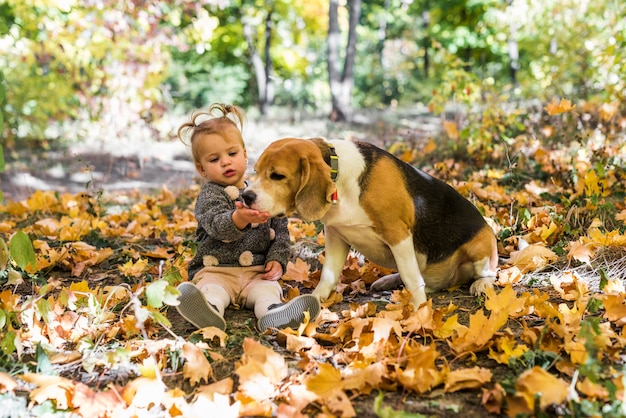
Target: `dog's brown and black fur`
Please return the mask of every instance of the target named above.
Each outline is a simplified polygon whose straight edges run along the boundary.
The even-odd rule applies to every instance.
[[[495,235],[475,206],[447,184],[403,162],[391,154],[369,143],[338,140],[284,138],[273,143],[262,153],[256,164],[257,179],[244,191],[244,198],[250,206],[277,216],[292,216],[296,214],[304,220],[321,220],[325,227],[325,259],[319,283],[313,293],[323,302],[336,287],[351,246],[374,263],[397,270],[402,281],[411,294],[415,309],[426,300],[426,292],[471,283],[471,294],[480,294],[494,283],[498,263],[497,244]],[[336,152],[338,163],[337,177],[331,178],[331,150]]]

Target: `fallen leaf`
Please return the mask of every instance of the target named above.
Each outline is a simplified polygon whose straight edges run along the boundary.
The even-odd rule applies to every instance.
[[[563,380],[556,377],[540,367],[536,366],[531,369],[527,370],[520,375],[515,384],[516,391],[516,396],[521,396],[524,400],[528,408],[532,410],[534,406],[535,398],[538,397],[539,401],[540,410],[544,411],[547,406],[554,404],[558,405],[566,400],[569,388],[569,384]]]
[[[326,363],[318,363],[318,373],[306,380],[306,388],[321,397],[326,397],[337,391],[341,391],[343,387],[342,384],[341,372],[332,366]]]
[[[63,410],[67,409],[73,405],[71,401],[73,396],[75,385],[71,380],[59,376],[28,373],[18,376],[23,380],[38,387],[29,392],[29,398],[36,403],[41,404],[49,400],[54,401],[58,409]]]
[[[464,389],[468,389],[479,388],[492,379],[492,372],[488,369],[476,366],[476,367],[469,369],[462,369],[451,371],[447,374],[444,390],[449,393]]]
[[[122,401],[120,395],[122,388],[115,388],[101,392],[96,392],[85,384],[78,382],[76,384],[72,400],[72,404],[76,406],[79,413],[84,417],[104,417],[109,416],[110,412],[121,406],[125,406]]]
[[[192,386],[203,380],[208,383],[209,380],[212,376],[213,372],[210,364],[202,351],[197,345],[187,342],[182,346],[182,354],[185,359],[185,363],[183,367],[183,376],[188,379]]]
[[[275,396],[278,385],[288,376],[288,368],[284,357],[273,350],[250,338],[245,338],[243,345],[244,352],[234,372],[239,376],[239,390],[247,396],[258,401],[269,399]]]
[[[519,268],[522,273],[526,273],[540,269],[557,260],[558,256],[551,250],[542,245],[534,244],[527,247],[519,251],[511,252],[510,256],[509,263]]]
[[[0,393],[5,393],[8,391],[13,391],[17,385],[17,383],[13,377],[8,374],[4,372],[0,372]]]
[[[290,261],[287,266],[287,270],[283,276],[281,280],[288,281],[294,281],[298,283],[302,283],[306,282],[309,278],[309,274],[311,266],[300,258],[296,258],[295,264]]]

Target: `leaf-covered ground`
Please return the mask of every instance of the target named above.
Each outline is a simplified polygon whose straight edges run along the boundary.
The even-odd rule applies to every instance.
[[[175,311],[177,283],[187,280],[185,267],[193,252],[193,205],[198,185],[177,192],[164,188],[152,193],[106,194],[38,192],[21,201],[8,201],[1,209],[0,228],[6,248],[1,249],[0,302],[0,409],[8,416],[140,417],[337,416],[353,417],[466,416],[623,416],[625,379],[623,330],[626,323],[626,233],[624,117],[603,106],[576,109],[563,101],[534,112],[468,121],[474,133],[462,148],[463,123],[443,122],[444,134],[436,138],[414,137],[402,130],[387,135],[386,148],[448,182],[477,205],[497,233],[502,264],[497,288],[480,298],[469,296],[466,288],[434,293],[426,304],[413,311],[404,289],[372,294],[366,289],[375,279],[388,272],[353,253],[344,268],[344,280],[319,317],[297,329],[259,334],[251,311],[227,310],[227,331],[193,329]],[[287,298],[313,290],[323,258],[324,236],[319,223],[290,222],[294,256],[283,281]],[[515,136],[507,130],[515,124]]]

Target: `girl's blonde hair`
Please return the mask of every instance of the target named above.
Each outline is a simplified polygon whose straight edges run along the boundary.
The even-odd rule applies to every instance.
[[[194,145],[197,137],[203,134],[220,134],[228,127],[235,127],[238,131],[241,144],[245,150],[245,144],[243,140],[242,134],[245,117],[244,111],[238,106],[220,103],[214,103],[209,107],[208,111],[198,111],[193,113],[189,122],[182,124],[177,131],[177,135],[180,140],[191,148],[194,161],[198,161]],[[187,133],[191,129],[191,135],[189,139],[188,145],[183,138],[183,133]],[[199,121],[198,119],[205,116],[209,118]],[[219,111],[222,115],[214,115]]]

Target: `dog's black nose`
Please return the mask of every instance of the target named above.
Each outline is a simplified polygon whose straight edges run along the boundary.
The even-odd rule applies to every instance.
[[[257,197],[255,192],[250,190],[245,190],[242,195],[243,199],[247,206],[251,206],[253,204]]]

